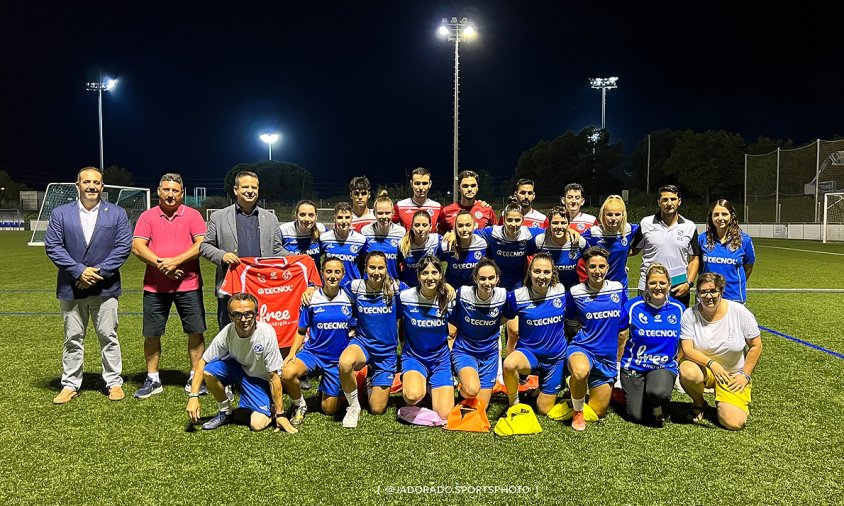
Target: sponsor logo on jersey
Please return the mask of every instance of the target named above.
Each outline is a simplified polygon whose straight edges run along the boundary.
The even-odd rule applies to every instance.
[[[284,322],[291,319],[291,315],[289,310],[277,311],[269,311],[266,304],[262,304],[259,309],[259,320],[275,325],[272,321],[279,322]]]
[[[677,322],[677,316],[672,314],[667,317],[668,322],[672,324],[676,324]]]
[[[260,343],[256,343],[253,347],[253,349],[254,353],[259,354],[263,353],[264,350],[264,346]]]
[[[263,288],[258,288],[257,291],[259,295],[267,295],[284,293],[288,293],[293,291],[293,286],[286,285],[286,286],[271,287]]]
[[[470,318],[469,316],[464,317],[464,321],[469,324],[475,326],[494,326],[498,323],[496,319],[491,320],[479,319]]]
[[[620,301],[620,297],[619,294],[616,293],[612,293],[610,297],[612,301],[612,302],[617,303]]]
[[[648,320],[647,316],[643,313],[638,313],[638,320],[643,324],[648,324]]]
[[[738,265],[740,260],[738,258],[734,258],[720,257],[708,255],[704,255],[703,259],[705,263],[719,264],[724,265]]]
[[[657,314],[655,315],[654,316],[654,321],[658,323],[662,322],[662,316],[661,314]]]
[[[443,326],[444,322],[440,319],[420,319],[410,318],[412,326],[420,328],[435,328]]]
[[[620,310],[609,310],[603,311],[589,312],[585,314],[586,319],[600,319],[611,318],[620,316]]]
[[[364,314],[392,314],[392,307],[384,306],[366,306],[358,305],[357,309],[359,313]]]
[[[476,310],[476,306],[475,305],[470,303],[466,303],[465,306],[466,310],[469,311],[474,311]]]
[[[564,272],[571,271],[576,269],[576,264],[570,264],[566,265],[557,265],[556,267],[558,271]]]
[[[516,257],[522,257],[526,254],[525,253],[524,251],[510,251],[496,250],[496,255],[497,255],[501,257],[511,257],[509,258]]]
[[[655,355],[647,353],[647,348],[643,345],[637,349],[636,356],[636,363],[642,363],[647,362],[655,364],[666,364],[669,360],[669,356],[662,354],[655,354]]]
[[[344,261],[348,261],[353,262],[357,260],[357,255],[343,254],[329,253],[328,252],[327,257],[331,258],[335,258]]]
[[[531,326],[536,326],[551,325],[561,323],[564,319],[563,315],[557,315],[557,316],[535,319],[526,319],[525,321],[526,325]]]
[[[558,309],[562,307],[562,303],[560,299],[559,298],[555,298],[552,303],[553,306]]]
[[[466,270],[473,269],[476,264],[474,263],[469,262],[465,263],[459,263],[451,264],[451,268],[454,269],[459,269]]]
[[[317,329],[324,330],[340,330],[349,328],[348,322],[321,322],[316,325]]]
[[[274,271],[270,273],[270,278],[274,280],[278,279],[277,278],[277,273],[278,272]],[[284,279],[288,279],[290,278],[286,278]]]
[[[677,337],[677,331],[669,329],[639,329],[637,333],[639,336],[646,337]]]
[[[326,311],[326,309],[322,307],[318,307],[313,310],[314,315],[315,314],[319,314],[322,313]]]

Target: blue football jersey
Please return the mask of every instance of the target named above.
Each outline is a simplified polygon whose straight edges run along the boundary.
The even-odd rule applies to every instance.
[[[314,292],[309,306],[301,306],[299,317],[299,328],[309,328],[309,338],[304,345],[304,349],[328,362],[336,362],[349,343],[349,332],[355,325],[352,302],[345,291],[341,290],[333,299],[329,299],[323,292],[321,287]]]
[[[471,240],[470,246],[460,254],[456,254],[452,251],[448,251],[448,244],[443,240],[439,255],[440,259],[445,261],[447,265],[446,276],[446,281],[455,288],[474,285],[474,281],[472,277],[473,270],[478,261],[486,255],[488,244],[480,235],[473,234]]]
[[[486,256],[494,260],[501,269],[501,277],[500,286],[510,291],[522,286],[527,266],[527,257],[536,253],[534,237],[545,230],[541,228],[530,228],[522,226],[516,239],[507,238],[504,232],[504,225],[495,225],[474,231],[488,242],[488,247]]]
[[[518,317],[519,338],[515,349],[525,348],[532,352],[537,358],[544,360],[556,360],[565,357],[567,346],[567,341],[565,337],[564,318],[566,290],[561,283],[549,288],[544,298],[531,298],[532,294],[526,286],[508,293],[508,298],[505,307],[505,316],[509,319]]]
[[[351,282],[351,280],[363,277],[360,271],[360,264],[359,260],[365,248],[366,239],[363,235],[351,229],[346,239],[342,241],[337,238],[334,231],[330,230],[320,235],[320,249],[326,258],[339,258],[343,263],[345,271],[343,281],[345,283]]]
[[[477,295],[476,288],[472,286],[462,286],[458,291],[454,308],[451,314],[450,323],[457,328],[457,335],[453,345],[453,350],[467,353],[477,357],[498,353],[500,323],[507,300],[507,291],[497,286],[489,300],[482,300]]]
[[[397,324],[398,311],[397,306],[399,291],[406,289],[406,285],[396,281],[394,287],[394,295],[389,305],[384,302],[383,291],[368,291],[365,280],[359,279],[354,281],[345,288],[354,306],[354,314],[356,318],[356,336],[367,342],[371,349],[376,353],[384,355],[396,353],[398,341]]]
[[[448,337],[448,321],[454,302],[441,311],[436,299],[429,299],[423,296],[417,288],[409,288],[401,292],[399,296],[400,312],[405,340],[402,353],[424,361],[441,360],[448,357],[449,351],[447,343]]]
[[[600,226],[592,227],[584,232],[582,236],[587,243],[587,247],[600,246],[610,251],[609,268],[606,279],[619,282],[627,289],[628,283],[628,278],[626,266],[627,260],[632,244],[632,240],[639,228],[639,224],[633,224],[627,223],[624,232],[613,234],[605,233]]]
[[[439,234],[431,232],[428,236],[426,242],[422,245],[417,246],[411,244],[410,250],[407,256],[402,255],[399,251],[399,257],[402,268],[399,274],[399,279],[411,287],[416,287],[418,283],[416,266],[423,256],[428,255],[439,256],[442,238]]]
[[[313,240],[311,231],[304,233],[298,231],[295,220],[278,225],[283,249],[291,253],[311,256],[318,270],[320,267],[320,258],[321,254],[319,241]],[[316,223],[315,227],[319,230],[320,235],[326,231],[326,227],[321,223]]]
[[[699,243],[702,257],[700,273],[712,272],[721,274],[725,278],[726,282],[723,298],[744,303],[747,297],[746,280],[744,265],[755,264],[755,251],[752,240],[746,233],[741,232],[742,243],[740,247],[734,251],[729,249],[728,245],[720,243],[717,239],[712,249],[707,249],[706,245],[707,237],[707,231],[698,236]]]
[[[362,235],[366,238],[366,243],[363,253],[364,257],[369,251],[380,251],[385,253],[388,272],[393,279],[399,279],[398,266],[398,247],[401,239],[405,233],[405,229],[398,224],[392,223],[387,234],[376,232],[376,222],[363,227],[361,231]]]
[[[659,309],[645,302],[641,295],[626,303],[623,310],[622,330],[629,327],[629,337],[625,345],[621,361],[622,368],[642,373],[662,368],[678,373],[677,357],[682,315],[686,307],[670,298]]]
[[[550,255],[554,261],[555,267],[557,270],[560,282],[568,289],[579,283],[578,275],[576,269],[577,263],[581,259],[582,251],[586,249],[587,244],[582,235],[576,244],[571,244],[571,241],[567,241],[564,245],[560,246],[551,239],[550,231],[537,235],[534,241],[536,250]]]
[[[623,319],[622,312],[623,307],[627,300],[626,289],[622,284],[616,281],[606,280],[602,288],[596,292],[584,282],[575,286],[566,295],[566,310],[565,315],[567,319],[580,321],[582,328],[572,339],[572,343],[583,347],[593,352],[598,358],[615,361],[617,357],[618,341],[618,336]]]

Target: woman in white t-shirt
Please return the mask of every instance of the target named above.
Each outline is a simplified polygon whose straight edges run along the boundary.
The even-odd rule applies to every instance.
[[[752,375],[760,357],[762,349],[759,327],[753,314],[741,304],[723,299],[725,280],[722,275],[712,272],[699,275],[697,286],[697,304],[685,310],[681,322],[681,344],[685,359],[680,365],[680,379],[682,386],[693,402],[691,417],[694,422],[702,421],[707,404],[703,396],[704,388],[714,388],[717,407],[718,422],[724,427],[731,430],[740,430],[745,426],[749,412],[748,406],[751,400]]]

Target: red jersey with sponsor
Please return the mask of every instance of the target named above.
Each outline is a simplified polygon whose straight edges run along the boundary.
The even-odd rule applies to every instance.
[[[359,216],[355,215],[354,211],[352,211],[352,217],[351,228],[355,231],[360,233],[363,227],[376,221],[376,218],[372,210],[367,208],[363,215]]]
[[[438,230],[441,235],[452,230],[456,216],[460,211],[465,209],[470,212],[478,229],[496,225],[496,216],[492,207],[488,205],[484,206],[477,202],[470,207],[461,206],[457,201],[442,208],[438,223]]]
[[[397,202],[394,206],[393,222],[401,224],[406,230],[412,229],[412,218],[416,211],[423,210],[427,211],[431,218],[431,223],[435,226],[438,222],[441,211],[441,204],[428,198],[422,205],[415,203],[411,197]]]
[[[595,216],[586,213],[580,212],[577,216],[570,220],[568,228],[575,230],[581,234],[593,226],[599,225],[599,223]]]
[[[307,255],[292,255],[278,258],[255,258],[251,257],[241,258],[241,263],[228,271],[219,290],[220,294],[227,295],[244,292],[254,295],[259,303],[258,314],[259,320],[271,325],[276,333],[279,348],[291,346],[298,328],[299,311],[301,303],[301,296],[310,284],[316,286],[322,285],[317,269],[311,257]]]

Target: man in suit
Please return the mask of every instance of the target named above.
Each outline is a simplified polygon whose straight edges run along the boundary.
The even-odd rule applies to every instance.
[[[259,191],[259,178],[254,172],[242,171],[236,175],[233,188],[236,199],[236,203],[212,214],[207,225],[208,229],[205,239],[200,245],[200,255],[216,265],[215,292],[218,301],[217,318],[220,330],[231,321],[228,314],[227,306],[229,297],[220,295],[218,291],[230,266],[239,265],[241,257],[271,257],[275,248],[284,251],[279,243],[277,248],[275,242],[279,240],[276,233],[280,224],[274,214],[257,206]]]
[[[93,319],[94,327],[100,343],[102,363],[102,375],[110,400],[116,401],[124,399],[121,350],[117,335],[118,313],[118,298],[121,293],[121,283],[119,270],[131,252],[132,233],[125,210],[118,206],[101,200],[103,185],[102,174],[95,167],[85,167],[79,171],[76,184],[79,192],[79,199],[56,208],[51,214],[45,238],[46,254],[58,268],[57,293],[64,321],[63,373],[61,379],[62,391],[52,400],[56,404],[65,404],[77,396],[83,379],[84,339],[89,318]]]

